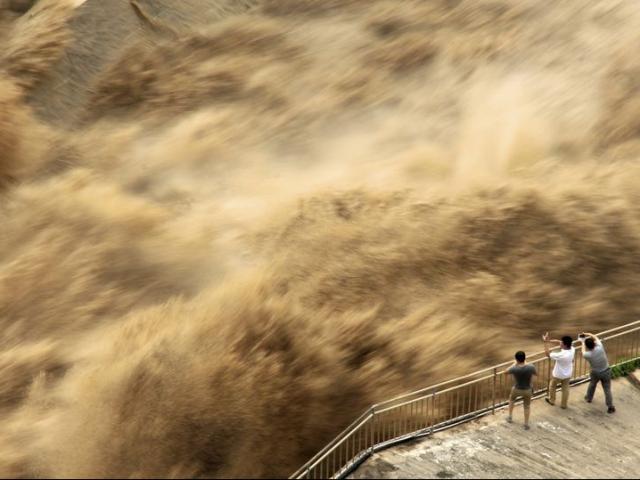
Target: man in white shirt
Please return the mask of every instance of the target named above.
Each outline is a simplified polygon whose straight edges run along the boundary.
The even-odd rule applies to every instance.
[[[565,336],[560,340],[550,340],[548,332],[542,337],[544,343],[545,353],[548,357],[555,361],[555,364],[549,386],[548,395],[545,399],[550,405],[555,405],[557,384],[561,384],[562,393],[561,408],[565,409],[567,408],[569,393],[569,384],[573,371],[573,362],[575,354],[575,350],[572,345],[573,341],[570,336]],[[561,351],[550,352],[549,343],[561,344]]]

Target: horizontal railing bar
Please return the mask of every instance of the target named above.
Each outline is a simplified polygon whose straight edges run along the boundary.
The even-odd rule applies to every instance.
[[[640,331],[640,327],[637,327],[628,331],[622,332],[609,336],[605,337],[607,338],[603,338],[600,340],[604,341],[619,337],[627,334],[632,333],[636,331]]]

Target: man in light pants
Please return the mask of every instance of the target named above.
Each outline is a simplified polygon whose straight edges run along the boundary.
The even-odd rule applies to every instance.
[[[573,341],[571,337],[567,336],[562,337],[562,340],[550,340],[548,332],[543,335],[545,354],[550,358],[555,360],[555,364],[549,386],[549,391],[548,395],[545,399],[550,405],[555,405],[556,393],[557,384],[560,384],[562,388],[562,393],[561,408],[566,410],[569,396],[569,385],[573,370],[573,362],[575,353],[575,349],[572,345]],[[556,343],[561,345],[561,351],[550,352],[549,343]]]
[[[590,382],[585,399],[588,403],[592,402],[593,398],[598,382],[602,383],[603,388],[605,395],[606,404],[608,408],[608,413],[614,413],[615,411],[613,404],[611,389],[611,370],[609,366],[608,359],[603,345],[596,335],[589,333],[584,333],[579,335],[582,345],[583,358],[587,359],[591,367],[590,378]]]
[[[509,414],[507,418],[508,423],[512,423],[514,403],[519,397],[523,397],[524,419],[524,429],[529,431],[530,406],[533,392],[532,381],[532,377],[537,374],[535,366],[531,364],[527,364],[525,352],[519,350],[515,355],[515,363],[506,372],[514,376],[514,385],[511,391],[509,402]]]

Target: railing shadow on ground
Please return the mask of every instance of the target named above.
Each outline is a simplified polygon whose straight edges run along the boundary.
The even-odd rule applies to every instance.
[[[402,395],[372,406],[289,478],[343,478],[350,473],[372,454],[396,444],[428,435],[494,412],[508,403],[512,382],[505,370],[511,365],[510,361],[422,389]],[[612,368],[640,359],[640,320],[602,332],[598,336],[603,340]],[[528,357],[528,362],[535,365],[538,373],[533,384],[535,399],[547,394],[553,363],[542,351]],[[589,377],[589,364],[582,356],[581,349],[576,349],[572,385],[586,382]]]

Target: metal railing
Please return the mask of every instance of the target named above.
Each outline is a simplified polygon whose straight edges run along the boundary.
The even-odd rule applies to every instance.
[[[375,452],[404,441],[423,436],[484,415],[508,404],[512,382],[505,370],[514,363],[510,361],[403,395],[372,406],[294,474],[289,478],[343,478]],[[602,332],[597,336],[606,343],[605,347],[612,367],[640,358],[640,320]],[[534,397],[545,395],[551,378],[552,362],[542,351],[528,356],[527,362],[536,366],[538,374],[533,381]],[[588,379],[590,369],[588,363],[582,356],[581,350],[576,348],[572,384],[582,383]]]

